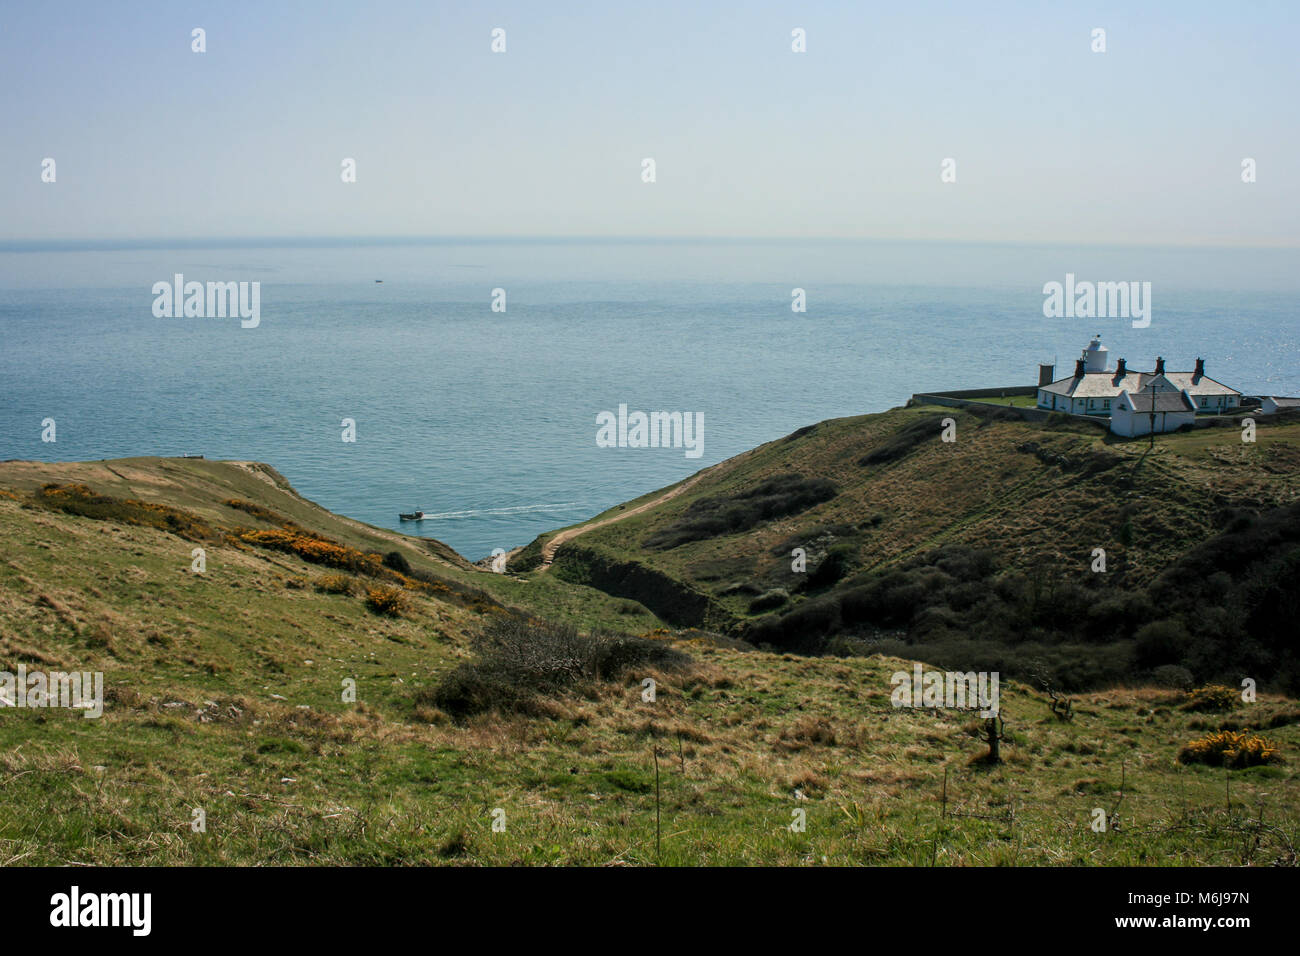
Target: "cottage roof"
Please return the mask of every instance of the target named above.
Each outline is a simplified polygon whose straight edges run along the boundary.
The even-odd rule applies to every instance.
[[[1060,379],[1041,389],[1046,392],[1072,398],[1115,398],[1126,392],[1137,392],[1152,385],[1180,392],[1185,389],[1195,396],[1240,395],[1240,392],[1206,376],[1190,372],[1165,372],[1158,376],[1151,372],[1141,372],[1129,370],[1121,376],[1116,372],[1087,372],[1083,376]]]
[[[1167,372],[1163,375],[1175,388],[1188,390],[1194,395],[1240,395],[1240,392],[1203,374],[1198,376],[1193,372]]]
[[[1119,398],[1118,407],[1132,411],[1137,414],[1157,412],[1196,412],[1196,406],[1185,392],[1166,389],[1148,388],[1134,393],[1126,393]]]
[[[1073,398],[1115,397],[1123,392],[1141,390],[1153,376],[1151,373],[1127,372],[1121,376],[1114,372],[1089,372],[1080,377],[1064,378],[1043,387],[1043,391]]]

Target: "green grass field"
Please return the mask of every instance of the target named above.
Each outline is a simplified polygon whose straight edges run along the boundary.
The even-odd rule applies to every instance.
[[[101,671],[108,691],[102,719],[56,709],[0,708],[0,860],[11,865],[161,864],[1178,865],[1294,864],[1300,832],[1300,707],[1272,693],[1217,714],[1190,711],[1182,690],[1118,687],[1075,695],[1073,720],[1056,718],[1045,695],[1020,683],[1003,683],[1004,763],[986,766],[979,722],[970,711],[891,707],[890,675],[911,663],[886,656],[812,658],[757,650],[693,629],[669,628],[631,603],[549,572],[501,576],[472,567],[444,548],[331,515],[298,497],[273,471],[233,463],[135,459],[79,465],[0,463],[0,666]],[[649,635],[691,655],[684,673],[634,669],[542,696],[528,715],[488,711],[457,723],[417,698],[472,655],[472,637],[513,608],[540,617]],[[401,553],[434,583],[403,583],[400,616],[377,615],[366,603],[375,578],[326,567],[239,537],[276,524],[222,503],[230,498],[254,503],[344,549]],[[36,492],[45,481],[84,482],[101,494],[169,505],[222,532],[205,541],[206,571],[191,571],[194,539],[157,526],[81,516],[38,503]],[[878,486],[871,507],[886,513],[877,560],[956,532],[942,502],[918,501],[901,517],[907,490]],[[1142,467],[1162,480],[1187,468],[1210,481],[1247,461],[1246,481],[1257,481],[1253,455],[1275,455],[1267,447],[1238,453],[1197,433],[1163,445]],[[1281,761],[1240,770],[1178,762],[1182,747],[1225,726],[1261,736],[1278,748]],[[657,518],[652,512],[592,533],[603,542],[636,541]],[[832,460],[847,420],[819,425],[807,461]],[[771,452],[766,447],[718,468],[718,481],[746,482]],[[1040,480],[1027,472],[1007,481],[1023,503]],[[1103,439],[1069,433],[1056,437],[1061,448]],[[756,554],[789,531],[764,528]],[[641,699],[646,677],[658,681],[655,701]]]

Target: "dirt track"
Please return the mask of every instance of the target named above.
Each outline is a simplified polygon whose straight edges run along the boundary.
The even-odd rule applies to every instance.
[[[540,573],[551,566],[556,552],[559,546],[586,532],[643,512],[673,498],[689,489],[707,473],[706,469],[657,498],[599,521],[560,531],[552,538],[542,545],[542,562],[538,569]]]

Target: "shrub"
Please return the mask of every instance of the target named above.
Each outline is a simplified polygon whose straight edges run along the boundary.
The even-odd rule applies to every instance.
[[[400,573],[408,575],[412,573],[412,568],[405,556],[400,551],[391,551],[384,555],[382,563],[386,567]]]
[[[833,498],[838,492],[834,483],[824,478],[805,478],[799,473],[784,473],[767,479],[750,489],[730,497],[718,496],[696,500],[690,505],[679,520],[647,537],[643,545],[651,549],[666,550],[694,541],[748,530],[764,522],[802,512]]]
[[[867,466],[890,463],[901,459],[925,441],[931,439],[937,440],[941,433],[943,418],[950,416],[928,415],[916,419],[903,426],[857,461],[858,466]]]
[[[340,594],[350,595],[354,592],[354,580],[347,575],[343,574],[328,574],[317,578],[314,585],[316,590],[323,593]]]
[[[1178,762],[1185,764],[1201,763],[1212,766],[1220,766],[1237,769],[1258,765],[1279,762],[1281,758],[1277,747],[1262,737],[1225,730],[1210,734],[1187,744],[1178,754]]]
[[[193,514],[167,506],[130,499],[120,499],[94,492],[88,485],[47,483],[35,493],[35,501],[44,507],[97,520],[108,520],[132,525],[153,527],[192,541],[211,540],[220,537],[217,531]]]
[[[753,599],[748,606],[748,612],[753,613],[759,613],[781,607],[789,601],[789,594],[785,589],[777,588],[768,591]]]
[[[498,621],[473,640],[478,659],[460,665],[435,686],[417,691],[415,705],[433,706],[457,720],[490,710],[538,715],[548,712],[539,699],[557,694],[581,681],[619,681],[634,667],[651,666],[661,670],[683,670],[691,660],[686,654],[657,640],[607,632],[580,633],[573,626],[511,618]]]
[[[1187,668],[1177,665],[1162,665],[1155,668],[1152,675],[1156,684],[1163,687],[1168,687],[1186,691],[1191,689],[1195,677]]]
[[[784,650],[820,653],[823,649],[827,638],[841,628],[839,601],[833,596],[824,596],[798,604],[779,616],[771,615],[756,619],[746,626],[742,635],[747,642],[760,647],[767,645]]]
[[[1136,632],[1136,660],[1139,667],[1152,668],[1164,664],[1177,664],[1182,662],[1190,642],[1190,636],[1182,623],[1176,620],[1166,619],[1147,623]]]
[[[260,505],[238,499],[227,499],[223,503],[228,507],[245,512],[268,523],[280,526],[293,525],[287,519],[275,512]]]
[[[857,556],[856,551],[851,545],[842,544],[832,547],[816,568],[807,576],[804,587],[811,590],[829,587],[839,582],[846,575]]]
[[[1191,690],[1186,701],[1181,705],[1184,710],[1196,712],[1220,712],[1233,709],[1241,699],[1238,691],[1232,688],[1220,685],[1211,685]]]
[[[954,578],[961,581],[971,581],[982,580],[992,575],[996,568],[996,561],[992,552],[986,549],[969,547],[962,545],[948,545],[935,550],[913,561],[911,566],[933,566]]]
[[[249,531],[239,534],[239,540],[251,544],[294,554],[306,561],[353,572],[377,576],[391,575],[375,555],[364,554],[357,550],[309,533],[280,528],[282,529]]]
[[[388,616],[398,617],[408,612],[410,608],[409,600],[404,592],[399,588],[381,585],[367,588],[366,599],[366,606],[375,613]]]
[[[762,588],[751,582],[743,581],[733,583],[722,587],[715,592],[720,596],[742,595],[756,596],[763,593]]]

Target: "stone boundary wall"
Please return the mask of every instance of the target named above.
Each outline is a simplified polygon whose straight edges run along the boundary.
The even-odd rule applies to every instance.
[[[1036,394],[1039,389],[1035,386],[1028,386],[1018,385],[998,388],[988,388],[957,390],[948,390],[932,393],[918,393],[918,395],[929,397],[934,396],[963,399],[1010,397]]]
[[[1045,421],[1051,415],[1051,411],[1034,407],[1010,406],[998,403],[995,399],[1037,394],[1038,386],[1009,386],[1001,388],[955,390],[933,393],[917,393],[912,395],[911,402],[917,404],[930,404],[951,407],[979,406],[1009,411],[1028,421]],[[1074,418],[1097,424],[1104,428],[1109,428],[1109,419],[1094,416],[1070,415]],[[978,399],[994,399],[991,401],[982,401]],[[1071,414],[1057,410],[1059,414]]]
[[[916,393],[912,395],[909,404],[926,404],[950,407],[978,406],[1012,412],[1029,421],[1044,421],[1055,412],[1035,407],[1010,406],[998,403],[995,399],[1037,394],[1038,386],[1010,386],[1002,388],[955,390],[931,393]],[[1225,415],[1198,415],[1191,427],[1198,429],[1215,427],[1236,426],[1244,416],[1241,412],[1257,412],[1259,399],[1243,395],[1243,404],[1235,414]],[[1056,414],[1068,415],[1078,420],[1092,423],[1109,432],[1109,417],[1082,415],[1056,410]],[[1264,416],[1266,420],[1289,417],[1288,413],[1281,412],[1272,416]],[[983,402],[979,399],[994,399]]]

